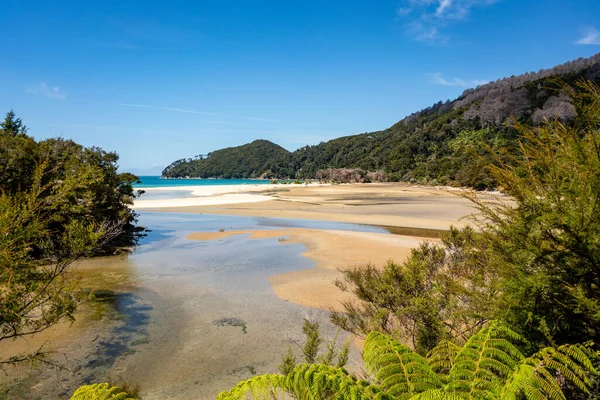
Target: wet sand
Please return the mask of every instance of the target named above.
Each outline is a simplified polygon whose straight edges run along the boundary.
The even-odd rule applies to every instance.
[[[357,225],[347,229],[342,222],[399,227],[446,229],[471,211],[468,201],[439,189],[409,187],[396,184],[370,184],[260,189],[260,195],[269,198],[260,202],[162,208],[156,213],[143,211],[140,223],[153,229],[132,255],[83,261],[77,269],[82,277],[82,287],[93,288],[101,297],[80,309],[75,324],[62,324],[22,345],[30,349],[49,339],[48,348],[55,351],[53,360],[62,362],[69,370],[59,370],[42,365],[32,374],[17,370],[0,382],[18,378],[23,380],[6,398],[56,399],[65,398],[80,384],[110,380],[140,383],[145,399],[209,399],[243,379],[259,374],[274,372],[289,343],[300,342],[302,318],[308,315],[321,321],[324,337],[334,337],[336,329],[328,320],[326,309],[339,307],[348,297],[331,283],[340,276],[339,269],[370,262],[382,266],[388,259],[403,260],[423,238],[387,234],[383,229]],[[349,369],[360,369],[360,354],[354,348]],[[16,351],[19,347],[11,344],[10,351]],[[233,193],[251,197],[257,194]]]
[[[217,240],[236,235],[244,235],[252,239],[278,238],[279,243],[302,243],[307,249],[302,255],[316,262],[315,268],[289,272],[272,276],[269,279],[275,293],[284,300],[308,307],[340,310],[343,302],[353,299],[351,294],[343,292],[334,285],[335,280],[343,277],[341,271],[349,267],[365,265],[369,263],[378,266],[384,265],[390,259],[401,263],[410,253],[411,249],[419,244],[424,238],[401,236],[380,233],[358,232],[335,230],[301,229],[285,229],[280,230],[229,231],[221,232],[203,232],[190,234],[187,238],[194,240]]]

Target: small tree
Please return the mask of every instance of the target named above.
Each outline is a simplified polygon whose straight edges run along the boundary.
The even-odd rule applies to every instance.
[[[391,335],[409,345],[421,354],[425,354],[442,339],[450,339],[462,343],[495,313],[498,301],[497,296],[498,272],[489,268],[487,255],[479,249],[478,233],[470,228],[460,230],[453,228],[442,239],[442,244],[423,243],[412,251],[408,259],[402,263],[390,261],[381,269],[371,265],[351,268],[343,272],[344,278],[336,282],[337,287],[355,294],[356,300],[344,302],[344,312],[332,312],[331,319],[335,324],[360,336],[366,335],[372,331],[380,331]]]
[[[53,227],[53,222],[56,217],[56,205],[61,203],[75,188],[92,184],[95,178],[91,176],[74,176],[64,181],[42,184],[46,171],[46,164],[36,167],[32,185],[29,190],[12,194],[0,192],[0,291],[0,343],[41,332],[65,318],[73,318],[79,298],[78,293],[68,272],[68,268],[76,259],[89,254],[120,233],[124,223],[88,223],[75,219],[65,222],[58,232]],[[8,360],[0,360],[0,364],[13,363],[38,357],[42,353],[16,355]]]
[[[0,125],[0,134],[4,134],[13,137],[21,135],[24,136],[27,132],[27,127],[23,124],[21,119],[17,118],[13,110],[10,110],[6,115],[4,121]]]
[[[340,345],[338,341],[339,331],[334,338],[326,343],[326,348],[325,353],[321,354],[321,348],[324,343],[320,330],[319,323],[304,319],[303,328],[303,333],[306,339],[303,345],[298,344],[302,354],[302,358],[306,364],[311,364],[320,363],[329,366],[334,365],[338,367],[344,367],[349,359],[350,343],[351,342],[347,341]],[[297,364],[297,359],[292,350],[291,346],[288,346],[288,351],[282,357],[282,361],[278,369],[284,375],[292,371]]]

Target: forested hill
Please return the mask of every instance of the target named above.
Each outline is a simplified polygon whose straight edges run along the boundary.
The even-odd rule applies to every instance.
[[[236,147],[222,149],[203,155],[199,155],[192,159],[183,159],[175,161],[163,170],[163,176],[170,177],[191,177],[210,178],[215,177],[227,179],[234,178],[257,178],[267,174],[270,169],[277,165],[290,154],[286,149],[267,140],[256,140],[251,143]]]
[[[576,112],[568,97],[561,93],[559,81],[572,85],[580,78],[600,83],[600,53],[590,58],[582,58],[548,69],[502,79],[464,91],[460,97],[452,101],[440,102],[407,117],[386,130],[343,137],[316,145],[303,147],[292,153],[270,142],[256,141],[247,145],[213,152],[205,159],[180,160],[167,167],[163,173],[167,177],[193,176],[233,178],[267,176],[286,178],[313,178],[318,170],[330,168],[359,168],[366,171],[385,170],[392,179],[445,184],[451,182],[468,186],[482,187],[493,186],[481,160],[473,156],[473,151],[482,153],[482,142],[495,148],[508,147],[515,143],[516,131],[507,124],[513,117],[524,123],[537,124],[547,117],[557,117],[567,122],[575,120]]]

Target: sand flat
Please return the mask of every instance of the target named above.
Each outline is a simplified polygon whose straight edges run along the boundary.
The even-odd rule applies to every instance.
[[[457,195],[461,191],[453,188],[437,188],[412,186],[400,183],[380,183],[374,184],[321,185],[306,186],[286,185],[256,185],[252,187],[253,192],[242,195],[261,197],[261,202],[218,203],[218,197],[213,197],[212,203],[202,203],[200,198],[194,206],[192,201],[185,206],[178,206],[177,202],[161,199],[159,206],[147,208],[155,211],[267,217],[341,222],[361,224],[409,227],[446,230],[450,225],[463,226],[466,222],[461,218],[473,212],[470,201]],[[135,207],[143,200],[137,200]]]
[[[271,197],[268,201],[249,203],[205,205],[201,206],[160,208],[155,211],[284,218],[438,230],[447,230],[451,225],[463,226],[467,223],[464,217],[474,212],[469,201],[459,195],[461,190],[452,188],[415,186],[399,183],[380,183],[375,184],[316,185],[308,186],[282,185],[264,185],[254,190],[262,190],[263,195]],[[192,234],[187,238],[194,240],[217,240],[234,235],[249,235],[249,239],[272,238],[280,237],[293,243],[303,243],[307,249],[303,255],[316,262],[316,268],[275,275],[269,279],[275,293],[282,299],[305,306],[324,309],[340,309],[343,302],[351,300],[352,296],[339,290],[333,282],[343,276],[340,271],[351,266],[371,264],[382,267],[390,258],[399,263],[406,259],[412,249],[425,239],[415,237],[375,233],[306,229],[283,229],[285,230],[204,232]]]
[[[279,238],[280,242],[302,243],[307,247],[304,256],[316,262],[316,268],[279,274],[268,278],[276,295],[283,299],[297,304],[314,308],[331,309],[341,309],[342,303],[351,299],[351,295],[342,291],[335,286],[334,281],[342,277],[341,271],[349,267],[364,265],[370,263],[377,266],[383,266],[388,260],[403,261],[410,253],[411,249],[424,240],[419,238],[378,233],[330,230],[289,228],[277,230],[226,231],[222,232],[202,232],[190,234],[187,238],[193,240],[216,240],[235,235],[249,235],[249,239]]]

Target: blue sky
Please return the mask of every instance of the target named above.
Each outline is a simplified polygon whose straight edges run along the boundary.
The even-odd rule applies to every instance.
[[[262,138],[271,140],[290,150],[341,136],[387,128],[405,116],[438,101],[457,97],[464,89],[489,80],[540,69],[600,52],[600,0],[387,0],[167,1],[23,1],[3,0],[0,35],[4,56],[0,58],[0,113],[13,108],[29,127],[29,132],[38,139],[60,136],[119,152],[121,169],[144,169],[163,167],[171,161]]]

